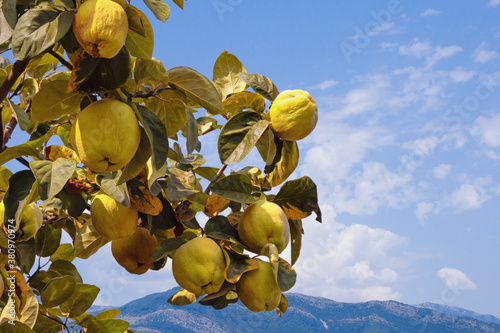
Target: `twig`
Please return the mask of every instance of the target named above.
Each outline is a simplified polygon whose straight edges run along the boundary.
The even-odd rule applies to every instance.
[[[207,187],[205,191],[206,194],[209,194],[212,186],[220,177],[223,173],[227,167],[228,166],[227,164],[223,164],[214,177],[211,181],[210,183]]]
[[[26,69],[29,62],[29,60],[25,60],[21,61],[19,60],[14,63],[14,64],[9,74],[6,79],[0,87],[0,103],[3,102],[5,98],[6,98],[8,93],[19,77],[25,70]]]
[[[11,119],[11,120],[8,125],[4,128],[3,129],[3,140],[2,144],[1,151],[5,150],[5,146],[10,139],[13,132],[18,123],[17,118],[14,117],[14,115]]]
[[[55,57],[55,58],[61,62],[61,64],[68,68],[68,69],[73,70],[73,66],[66,60],[62,57],[56,52],[52,50],[51,49],[48,53]]]

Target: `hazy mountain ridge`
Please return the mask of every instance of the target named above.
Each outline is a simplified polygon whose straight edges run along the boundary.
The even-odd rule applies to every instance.
[[[182,307],[171,306],[166,300],[176,291],[172,290],[166,292],[152,294],[118,308],[122,311],[120,318],[129,321],[132,328],[141,333],[176,332],[282,332],[287,330],[293,332],[331,331],[340,332],[436,332],[444,333],[467,332],[485,332],[500,333],[500,324],[488,323],[476,319],[445,314],[426,308],[413,306],[393,301],[373,301],[361,303],[342,303],[323,298],[287,292],[289,303],[288,311],[280,318],[273,312],[261,313],[252,313],[238,303],[221,310],[215,310],[210,307],[202,306],[197,303]]]
[[[428,309],[436,311],[445,314],[461,317],[467,317],[479,320],[490,323],[499,324],[500,326],[500,319],[492,315],[486,314],[481,314],[468,310],[457,307],[428,302],[416,305],[416,307]]]

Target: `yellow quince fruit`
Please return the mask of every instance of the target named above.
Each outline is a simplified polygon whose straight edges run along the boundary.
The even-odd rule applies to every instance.
[[[138,121],[132,108],[125,103],[114,99],[103,99],[92,103],[79,113],[70,131],[70,141],[73,148],[82,162],[91,170],[97,172],[102,172],[107,171],[111,172],[119,170],[129,162],[135,154],[139,145],[141,137],[141,130]]]
[[[150,234],[149,230],[139,226],[136,231],[130,236],[112,241],[111,246],[112,254],[116,261],[130,273],[135,274],[142,274],[154,266],[152,256],[156,247],[157,247],[158,243],[156,236]]]
[[[276,309],[280,302],[281,296],[281,291],[278,285],[270,264],[261,260],[257,259],[259,263],[259,268],[244,273],[236,284],[236,289],[238,297],[245,306],[250,310],[254,312],[269,311]]]
[[[318,110],[315,101],[308,92],[301,90],[286,90],[279,94],[271,106],[269,113],[272,127],[274,134],[284,140],[295,141],[303,139],[313,131],[317,123],[318,117]]]
[[[175,252],[173,256],[172,267],[173,275],[177,283],[183,288],[198,296],[215,293],[219,291],[224,281],[225,258],[221,248],[214,240],[204,237],[197,237],[180,246]]]
[[[97,232],[106,239],[114,240],[126,237],[131,235],[137,230],[138,213],[137,209],[132,204],[127,208],[108,195],[103,192],[96,195],[92,200],[90,210],[92,223]]]
[[[247,207],[241,216],[238,225],[238,234],[240,239],[247,248],[251,251],[258,254],[267,243],[271,243],[275,245],[280,253],[286,248],[289,242],[290,232],[288,220],[281,207],[274,203],[264,200],[260,200]]]
[[[73,24],[73,30],[78,41],[85,51],[96,58],[112,58],[117,55],[125,43],[128,32],[128,20],[127,15],[123,7],[119,4],[111,0],[86,0],[79,8],[75,16]]]

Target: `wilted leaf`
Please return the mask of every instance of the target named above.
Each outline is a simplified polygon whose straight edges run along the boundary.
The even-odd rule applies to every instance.
[[[185,67],[177,67],[171,69],[167,72],[168,78],[168,84],[175,89],[179,90],[186,94],[191,100],[203,107],[212,114],[220,114],[222,111],[222,101],[218,91],[215,87],[213,83],[201,74],[191,68]]]
[[[218,140],[218,150],[220,159],[223,164],[234,164],[239,162],[250,152],[269,125],[269,121],[261,119],[260,115],[252,111],[248,111],[237,114],[233,117],[225,124],[220,133]]]
[[[76,153],[73,149],[63,146],[56,145],[52,145],[45,148],[44,149],[44,153],[46,157],[46,159],[50,161],[54,161],[59,158],[63,158],[71,160],[74,160],[75,162],[79,162],[79,159]]]
[[[317,216],[316,220],[321,222],[321,212],[318,204],[317,191],[315,184],[309,177],[305,176],[296,180],[286,182],[272,201],[279,205],[282,208],[289,219],[301,219],[307,217],[314,211]]]
[[[243,65],[236,56],[224,50],[219,56],[214,64],[213,73],[213,81],[222,94],[223,100],[227,98],[228,95],[246,90],[247,84],[238,77],[238,73],[247,73]]]
[[[182,289],[168,299],[168,303],[178,306],[182,306],[191,304],[195,302],[197,298],[198,297],[194,294],[184,289]]]
[[[223,198],[214,193],[212,193],[209,197],[207,201],[205,206],[204,213],[209,217],[214,217],[218,215],[218,214],[228,207],[230,200],[228,199]]]
[[[273,82],[268,78],[259,74],[244,73],[240,73],[239,76],[240,79],[248,84],[255,92],[260,94],[264,97],[272,102],[279,95],[279,91]]]
[[[154,216],[158,215],[163,209],[161,200],[157,197],[152,195],[150,191],[147,186],[138,179],[134,178],[128,182],[130,194],[131,203],[137,208],[137,210],[143,213]],[[143,180],[147,182],[145,176]]]
[[[281,297],[280,302],[277,309],[278,314],[281,318],[281,313],[286,313],[286,312],[288,308],[288,301],[285,295],[283,294],[281,294]]]
[[[31,110],[31,115],[32,119],[41,122],[49,121],[55,119],[56,119],[65,114],[77,112],[80,108],[80,105],[83,95],[75,92],[66,92],[68,84],[68,81],[64,80],[56,80],[50,81],[45,80],[37,94],[34,95]]]

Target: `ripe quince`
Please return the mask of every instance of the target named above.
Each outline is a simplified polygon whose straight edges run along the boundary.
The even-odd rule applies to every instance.
[[[114,240],[126,237],[131,235],[137,230],[138,211],[132,203],[128,208],[124,206],[108,195],[103,192],[96,195],[92,201],[90,209],[92,223],[97,232],[106,239]]]
[[[311,95],[307,92],[302,90],[286,90],[279,94],[271,106],[270,111],[270,116],[271,124],[274,134],[284,140],[295,141],[303,139],[313,131],[317,123],[318,117],[318,110],[315,102]]]
[[[126,12],[121,5],[111,0],[86,0],[79,8],[75,16],[73,24],[73,30],[78,41],[85,51],[96,58],[112,58],[117,55],[125,43],[128,32],[128,20]]]
[[[236,289],[238,297],[245,306],[253,312],[270,311],[274,310],[279,305],[281,297],[281,291],[278,285],[271,266],[268,262],[257,259],[259,263],[259,268],[244,273],[236,284]]]
[[[153,261],[152,256],[156,247],[157,247],[158,243],[156,236],[150,234],[149,230],[140,226],[133,234],[127,237],[111,241],[111,247],[112,253],[116,261],[130,273],[135,274],[143,274],[153,266]]]
[[[264,200],[260,200],[247,207],[241,216],[238,225],[238,234],[240,239],[247,248],[251,251],[258,254],[267,243],[271,243],[275,245],[280,253],[287,247],[290,235],[288,220],[281,207],[274,203]]]
[[[219,291],[224,281],[225,258],[221,248],[214,240],[204,237],[197,237],[180,246],[175,252],[173,256],[172,269],[174,278],[181,287],[198,296],[215,293]]]
[[[133,109],[125,103],[114,99],[103,99],[92,103],[79,113],[71,129],[70,136],[71,145],[76,152],[81,161],[90,169],[95,172],[116,171],[122,168],[132,159],[139,145],[141,136],[141,130]]]

